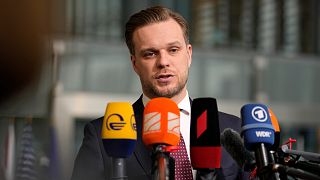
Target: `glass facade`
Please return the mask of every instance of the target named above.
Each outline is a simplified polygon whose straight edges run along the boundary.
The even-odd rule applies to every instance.
[[[164,5],[182,14],[190,24],[190,39],[193,46],[193,59],[188,82],[188,90],[191,97],[213,97],[218,99],[219,109],[238,116],[242,105],[252,102],[260,102],[269,105],[278,116],[283,132],[283,140],[295,136],[298,140],[297,149],[320,153],[319,138],[320,131],[318,113],[320,109],[320,81],[320,0],[241,0],[237,1],[227,0],[102,0],[57,0],[51,2],[50,6],[52,34],[42,70],[39,78],[9,100],[0,104],[0,148],[0,153],[5,154],[9,148],[6,146],[9,129],[13,126],[15,138],[12,142],[14,146],[11,167],[12,171],[3,171],[4,158],[0,157],[0,180],[2,175],[8,180],[12,180],[19,160],[20,143],[24,125],[32,120],[35,150],[39,152],[35,166],[38,172],[38,179],[59,179],[66,180],[70,178],[74,159],[81,142],[85,123],[92,119],[103,116],[106,104],[113,101],[135,101],[141,93],[140,81],[132,68],[129,53],[123,39],[124,24],[132,13],[152,5]],[[49,172],[57,172],[55,177]]]

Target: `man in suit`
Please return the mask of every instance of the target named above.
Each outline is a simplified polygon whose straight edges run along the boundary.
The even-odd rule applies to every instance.
[[[137,141],[135,150],[132,156],[127,159],[127,171],[128,179],[133,179],[142,180],[151,178],[151,151],[142,143],[142,123],[144,106],[150,99],[158,97],[167,97],[177,103],[179,108],[181,109],[180,130],[185,141],[188,153],[190,159],[189,147],[190,115],[191,103],[186,86],[188,77],[188,73],[192,59],[192,46],[189,44],[187,23],[183,17],[177,13],[163,7],[155,6],[141,11],[131,16],[129,20],[126,24],[125,36],[127,45],[130,52],[131,63],[134,70],[140,79],[143,94],[133,105],[136,120],[137,132]],[[112,171],[111,162],[111,158],[105,153],[101,137],[101,129],[103,117],[90,122],[85,126],[83,143],[76,158],[72,178],[72,180],[92,179],[99,180],[109,179]],[[217,169],[214,174],[214,178],[219,179],[238,179],[242,177],[242,172],[230,155],[223,148],[222,155],[221,169]],[[240,120],[236,117],[225,113],[219,112],[219,118],[221,131],[225,128],[232,128],[238,131],[240,130]],[[193,171],[193,176],[196,176],[195,171]]]

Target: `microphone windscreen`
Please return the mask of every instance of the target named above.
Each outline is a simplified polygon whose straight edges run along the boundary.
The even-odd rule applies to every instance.
[[[269,110],[269,113],[272,124],[275,130],[275,137],[273,146],[271,147],[273,150],[277,150],[278,147],[279,149],[280,143],[280,128],[277,117],[275,115],[271,109],[272,108],[267,109]]]
[[[101,136],[104,146],[106,152],[109,156],[117,158],[127,158],[133,153],[137,137],[135,117],[134,118],[134,113],[132,105],[128,102],[112,102],[107,105],[103,122]]]
[[[212,98],[197,98],[192,101],[191,112],[190,142],[190,149],[191,163],[193,168],[198,169],[216,168],[220,168],[221,154],[220,134],[218,113],[218,109],[216,99]]]
[[[245,167],[248,167],[250,171],[250,166],[254,166],[255,162],[255,160],[254,155],[245,148],[242,138],[241,138],[239,133],[238,133],[232,129],[228,128],[226,128],[221,134],[221,144],[237,163],[241,168],[244,167],[246,169]]]
[[[160,144],[172,146],[177,146],[179,142],[180,138],[180,111],[176,103],[170,99],[163,97],[154,98],[149,101],[145,107],[143,115],[143,125],[142,138],[143,142],[146,146],[151,147],[154,145]]]
[[[265,105],[261,104],[246,104],[248,105],[244,105],[241,109],[242,127],[242,131],[241,133],[244,138],[245,147],[249,150],[252,151],[254,150],[256,145],[262,143],[263,143],[268,147],[272,146],[274,143],[274,133],[275,131],[272,125],[270,117],[268,112],[268,108]]]

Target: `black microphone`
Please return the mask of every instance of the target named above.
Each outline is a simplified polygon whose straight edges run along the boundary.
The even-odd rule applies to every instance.
[[[212,98],[197,98],[192,101],[191,112],[190,140],[190,149],[191,163],[193,168],[197,170],[197,178],[202,180],[207,179],[212,179],[216,177],[216,173],[215,168],[220,168],[221,154],[220,131],[219,125],[218,110],[216,99]]]
[[[310,180],[320,180],[320,177],[312,173],[304,171],[304,170],[297,169],[293,168],[278,164],[274,164],[272,167],[272,170],[280,173],[281,174],[285,174],[295,178],[298,178]]]
[[[309,152],[305,152],[296,150],[292,150],[288,148],[289,147],[285,145],[281,147],[281,150],[285,153],[292,155],[298,155],[303,157],[304,159],[315,162],[320,163],[320,154]]]
[[[300,160],[296,161],[297,160],[289,160],[287,164],[288,164],[288,166],[300,169],[317,175],[320,176],[320,164],[312,162]]]
[[[243,168],[245,170],[243,171],[248,171],[250,172],[254,170],[256,166],[256,162],[254,156],[254,154],[248,151],[245,147],[241,137],[239,133],[232,129],[228,128],[226,128],[221,134],[221,144],[237,163],[239,167]]]

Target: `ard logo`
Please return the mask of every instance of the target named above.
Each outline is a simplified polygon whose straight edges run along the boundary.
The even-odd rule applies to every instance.
[[[268,115],[267,117],[267,113],[264,108],[260,107],[261,106],[257,106],[253,108],[251,114],[253,118],[254,119],[259,122],[263,122],[267,121]]]

